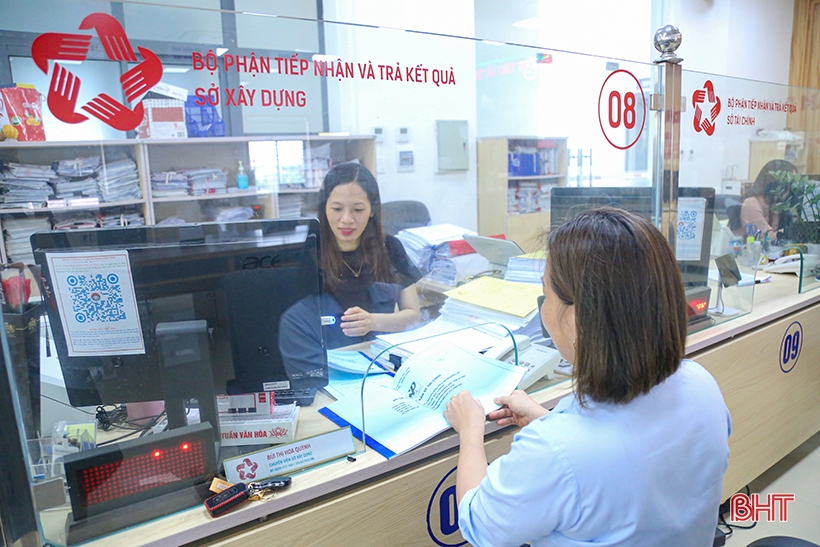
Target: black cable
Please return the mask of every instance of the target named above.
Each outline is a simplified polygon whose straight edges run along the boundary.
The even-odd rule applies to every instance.
[[[754,521],[751,525],[747,526],[736,524],[729,524],[725,519],[725,513],[730,510],[730,503],[728,502],[721,505],[719,509],[719,521],[718,525],[726,527],[728,530],[726,537],[730,537],[733,533],[734,529],[747,530],[754,528],[758,523]],[[747,498],[751,493],[750,488],[747,484],[745,487]]]

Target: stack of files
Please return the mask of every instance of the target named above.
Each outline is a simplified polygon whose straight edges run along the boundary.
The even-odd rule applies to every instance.
[[[305,160],[304,165],[305,177],[305,187],[320,187],[327,173],[330,169],[332,165],[331,152],[331,144],[327,143],[319,146],[309,147],[305,148]]]
[[[13,178],[34,179],[51,179],[56,178],[57,175],[50,165],[42,165],[22,164],[11,162],[5,164],[6,169]]]
[[[436,253],[436,249],[439,249],[439,257],[449,252],[447,242],[455,240],[462,240],[464,234],[476,235],[476,232],[450,224],[439,224],[401,230],[396,236],[402,243],[410,259],[422,272],[430,271],[432,260]]]
[[[145,225],[144,215],[140,211],[132,210],[133,211],[124,210],[119,213],[101,213],[98,218],[99,226],[104,227],[131,226],[140,226]]]
[[[99,190],[96,179],[92,176],[71,180],[62,175],[52,181],[55,190],[56,198],[61,199],[86,198],[100,198]]]
[[[213,207],[205,210],[206,214],[212,221],[219,222],[227,222],[247,220],[251,219],[254,215],[254,210],[250,207]]]
[[[4,218],[3,225],[6,246],[8,258],[10,262],[22,262],[28,264],[34,264],[34,259],[30,243],[30,237],[33,233],[50,231],[52,228],[51,224],[47,216],[40,216],[29,218],[17,216],[9,218]]]
[[[73,212],[59,214],[55,212],[54,219],[54,228],[58,230],[90,229],[97,227],[97,219],[96,214],[89,211],[71,211]]]
[[[534,283],[541,284],[544,270],[546,266],[546,254],[542,251],[509,258],[504,280],[508,281],[526,283]]]
[[[528,323],[537,313],[537,299],[542,293],[542,287],[538,284],[512,282],[485,275],[455,289],[446,292],[447,299],[441,309],[442,316],[457,321],[476,324],[491,322],[503,325],[512,330],[519,329]]]
[[[378,356],[378,362],[386,364],[394,363],[396,357],[402,362],[414,354],[421,352],[445,340],[460,347],[476,352],[481,352],[501,342],[508,333],[503,328],[496,325],[480,325],[487,322],[473,322],[454,317],[442,316],[414,330],[378,335],[371,345],[371,352],[374,356]]]
[[[104,162],[102,166],[97,172],[98,187],[103,201],[108,202],[132,200],[137,200],[142,198],[139,182],[139,177],[136,164],[132,159],[123,159],[118,161]]]
[[[204,169],[188,170],[186,172],[188,179],[189,189],[190,195],[221,194],[227,193],[227,176],[225,172],[219,169],[202,168]]]
[[[57,176],[50,166],[36,165],[27,165],[15,163],[8,163],[0,172],[0,208],[37,208],[45,206],[47,201],[53,194],[52,188],[48,183]]]
[[[90,157],[78,158],[70,160],[62,160],[55,162],[54,167],[58,175],[66,177],[74,177],[78,178],[91,176],[101,167],[101,156]]]
[[[189,195],[189,191],[188,178],[186,172],[180,172],[170,171],[170,172],[151,173],[151,181],[152,195],[157,198],[174,197]]]
[[[279,218],[291,219],[300,218],[301,214],[302,199],[299,194],[279,194],[278,199]]]

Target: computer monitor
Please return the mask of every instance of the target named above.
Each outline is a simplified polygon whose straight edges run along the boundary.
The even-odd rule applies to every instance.
[[[200,397],[200,412],[209,411],[214,393],[245,393],[284,388],[320,387],[327,383],[327,365],[324,347],[312,352],[312,362],[288,363],[279,348],[279,322],[284,311],[302,300],[318,300],[320,293],[318,257],[319,225],[315,219],[263,220],[171,226],[150,226],[39,233],[31,237],[33,251],[47,284],[46,299],[48,314],[70,404],[79,406],[165,400],[171,428],[180,425],[181,400]],[[319,328],[321,318],[318,306],[305,308],[316,315],[307,322]],[[117,271],[109,268],[112,258],[124,260],[127,267]]]
[[[646,187],[555,187],[551,192],[550,224],[553,229],[585,210],[595,207],[608,205],[622,208],[641,215],[652,220],[653,201],[652,188]],[[684,284],[687,289],[695,287],[704,287],[708,285],[708,275],[715,196],[715,189],[709,188],[680,187],[678,194],[679,198],[701,198],[706,199],[703,230],[699,258],[679,261]]]

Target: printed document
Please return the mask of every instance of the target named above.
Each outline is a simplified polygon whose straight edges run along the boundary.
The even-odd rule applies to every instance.
[[[524,368],[492,359],[445,341],[415,354],[404,363],[393,379],[392,384],[368,385],[365,390],[364,400],[367,443],[388,459],[408,451],[450,427],[443,415],[446,404],[451,397],[466,389],[482,404],[486,413],[499,407],[492,401],[496,397],[510,394],[517,386],[526,372]],[[361,439],[362,401],[358,396],[349,396],[321,409],[319,412],[341,426],[350,425],[356,434]]]

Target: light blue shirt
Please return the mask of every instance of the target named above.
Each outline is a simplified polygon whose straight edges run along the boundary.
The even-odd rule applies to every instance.
[[[572,546],[711,547],[721,499],[723,477],[728,465],[728,440],[732,422],[717,383],[701,365],[685,359],[676,373],[647,393],[624,405],[589,402],[582,409],[574,395],[564,398],[551,413],[521,429],[515,436],[509,453],[492,462],[479,486],[467,492],[459,505],[459,527],[464,538],[476,547],[518,546],[528,541],[534,546],[558,547]]]

